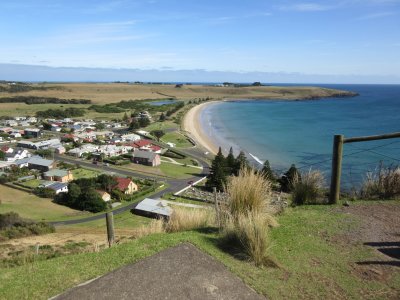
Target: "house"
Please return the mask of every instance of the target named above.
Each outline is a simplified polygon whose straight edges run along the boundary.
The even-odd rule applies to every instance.
[[[44,179],[48,181],[51,181],[68,182],[72,180],[73,180],[73,175],[70,170],[53,169],[49,171],[48,171],[43,174]]]
[[[156,200],[148,198],[147,198],[140,202],[139,202],[133,210],[134,213],[140,215],[155,218],[167,218],[171,216],[172,212],[172,208],[168,206],[166,202],[161,200]]]
[[[159,155],[155,153],[148,151],[137,150],[132,153],[131,160],[134,163],[146,165],[154,167],[159,165],[161,164],[161,160]]]
[[[115,180],[117,181],[117,185],[113,187],[116,189],[124,193],[125,194],[131,194],[137,191],[138,191],[138,187],[130,178],[126,178],[116,177]]]
[[[141,137],[139,135],[135,134],[124,134],[126,135],[121,135],[122,142],[123,141],[137,141],[141,139]]]
[[[110,194],[105,191],[100,190],[96,190],[97,193],[99,194],[103,201],[108,202],[112,199],[111,198]]]
[[[17,126],[18,126],[18,122],[14,120],[6,120],[4,123],[4,125],[12,127]]]
[[[34,156],[27,159],[28,168],[31,169],[36,169],[44,172],[48,171],[54,168],[55,162],[54,160],[50,160],[44,159],[39,156]],[[20,162],[18,161],[23,161],[23,159],[21,160],[17,160],[16,163]]]
[[[8,161],[13,162],[17,160],[26,158],[31,156],[31,155],[27,150],[23,149],[16,149],[11,152],[7,151],[5,157],[6,161]],[[11,147],[10,149],[12,149]]]
[[[28,137],[37,138],[41,137],[42,135],[42,131],[40,129],[36,128],[28,128],[24,129],[24,136]]]
[[[68,192],[68,183],[56,182],[52,184],[47,186],[47,188],[54,190],[56,194],[58,194],[64,192]]]

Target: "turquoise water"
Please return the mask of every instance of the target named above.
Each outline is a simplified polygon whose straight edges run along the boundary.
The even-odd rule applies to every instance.
[[[217,103],[207,107],[202,114],[202,122],[212,139],[226,151],[232,146],[237,154],[242,149],[256,165],[268,159],[273,167],[279,171],[286,170],[293,162],[298,167],[305,169],[314,168],[324,171],[328,178],[331,165],[332,142],[334,134],[343,134],[347,137],[379,134],[395,132],[400,132],[400,85],[322,85],[326,87],[355,91],[361,95],[353,98],[333,98],[314,101],[286,101],[254,100]],[[382,161],[388,164],[400,164],[400,139],[348,144],[344,144],[343,175],[350,183],[358,184],[366,172],[372,170]]]

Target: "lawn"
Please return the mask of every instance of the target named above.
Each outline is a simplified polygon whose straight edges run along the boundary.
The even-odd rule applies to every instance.
[[[71,170],[74,179],[87,178],[91,178],[96,177],[101,173],[99,172],[87,169],[81,168],[77,168],[79,169],[75,169]]]
[[[32,180],[21,182],[20,183],[27,187],[34,189],[35,188],[39,186],[40,182],[40,180],[38,179],[34,179]]]
[[[179,148],[186,148],[194,146],[188,141],[186,137],[178,132],[168,132],[160,139],[165,143],[170,142],[176,144],[176,147]]]
[[[0,185],[0,198],[1,202],[0,207],[0,213],[3,213],[13,211],[19,214],[21,217],[36,220],[51,221],[86,215],[88,214],[60,205],[54,203],[49,199],[40,198],[35,195],[2,185]]]
[[[229,270],[240,277],[247,284],[258,292],[272,299],[355,299],[362,298],[379,299],[396,293],[400,288],[400,272],[396,272],[384,282],[377,280],[366,280],[352,269],[356,262],[377,259],[376,254],[364,245],[340,245],[334,242],[335,237],[360,225],[360,218],[341,212],[332,206],[306,206],[289,209],[278,219],[280,226],[272,230],[271,239],[270,255],[281,267],[257,267],[247,260],[238,259],[222,248],[218,234],[215,230],[203,231],[192,231],[170,234],[155,234],[107,249],[97,253],[84,253],[31,263],[20,267],[1,269],[0,276],[0,299],[19,299],[48,298],[76,285],[99,276],[180,243],[188,241],[226,265]]]
[[[165,163],[163,161],[159,167],[163,174],[167,176],[175,178],[180,179],[190,178],[199,174],[203,171],[202,170],[198,168],[188,167],[189,166],[178,165],[170,163]]]

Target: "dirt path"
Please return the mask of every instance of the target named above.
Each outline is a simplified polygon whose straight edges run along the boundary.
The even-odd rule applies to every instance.
[[[390,280],[394,273],[400,272],[400,202],[395,203],[385,203],[365,205],[352,205],[340,208],[340,212],[353,215],[359,217],[361,224],[355,228],[350,230],[346,233],[335,237],[333,242],[344,245],[364,245],[372,249],[377,256],[370,260],[357,262],[352,266],[356,275],[365,280],[375,280],[383,282]],[[393,291],[393,295],[386,295],[390,298],[400,296],[400,291]]]

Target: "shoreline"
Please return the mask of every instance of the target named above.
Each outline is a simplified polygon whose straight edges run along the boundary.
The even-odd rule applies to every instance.
[[[215,155],[218,151],[218,147],[212,139],[204,132],[204,128],[202,128],[201,119],[201,114],[204,109],[211,104],[223,102],[224,101],[212,101],[204,103],[195,106],[188,111],[185,115],[183,121],[183,128],[190,136],[195,142],[205,149],[211,153]]]

